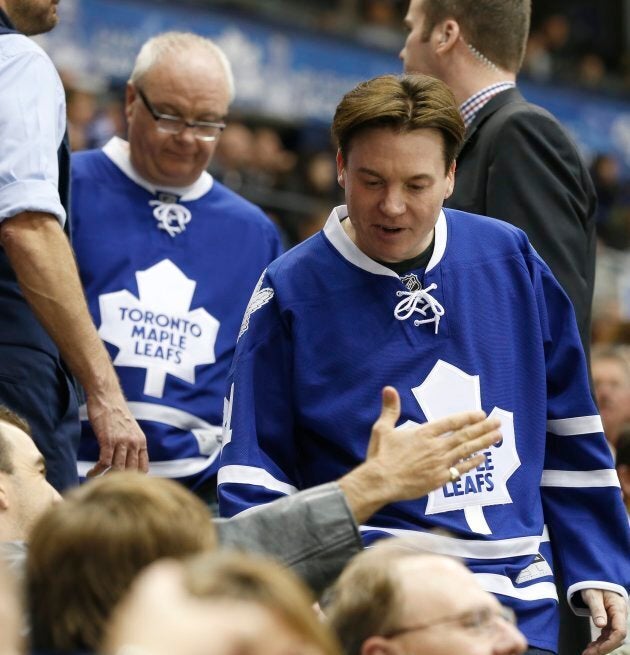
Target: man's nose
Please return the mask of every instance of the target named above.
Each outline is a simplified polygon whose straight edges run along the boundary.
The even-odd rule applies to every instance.
[[[385,194],[380,203],[380,208],[383,213],[389,216],[397,216],[405,212],[406,204],[402,191],[398,189],[390,189],[385,189]]]

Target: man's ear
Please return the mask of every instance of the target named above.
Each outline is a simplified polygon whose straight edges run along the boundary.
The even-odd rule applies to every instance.
[[[345,163],[340,149],[338,149],[336,157],[337,173],[337,179],[339,184],[341,188],[345,189]]]
[[[437,45],[436,52],[443,54],[450,51],[455,46],[459,39],[461,34],[459,25],[457,21],[453,19],[446,19],[435,28],[437,33]]]
[[[135,87],[131,81],[128,81],[126,85],[125,96],[125,115],[128,122],[129,122],[132,109],[134,101],[137,97],[137,91]]]
[[[399,655],[399,650],[397,644],[391,640],[381,636],[372,636],[365,640],[361,647],[360,655]]]

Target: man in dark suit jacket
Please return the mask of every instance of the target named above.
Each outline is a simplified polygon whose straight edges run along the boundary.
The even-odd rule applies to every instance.
[[[458,158],[454,193],[445,204],[456,209],[495,217],[509,222],[523,229],[538,252],[548,264],[573,302],[583,345],[588,359],[595,256],[595,193],[592,181],[572,139],[554,117],[543,109],[526,102],[514,84],[522,63],[530,24],[531,0],[411,0],[405,20],[408,36],[400,55],[406,71],[432,75],[449,84],[459,104],[467,130],[465,140]],[[578,654],[589,640],[588,624],[570,614],[565,602],[561,616],[560,654],[568,655]],[[592,645],[586,655],[596,652]],[[561,605],[565,595],[560,591]]]
[[[405,23],[410,33],[401,54],[406,72],[420,72],[440,78],[451,87],[460,106],[467,129],[465,141],[458,158],[455,190],[446,205],[465,211],[497,217],[523,229],[538,252],[548,264],[573,302],[584,347],[588,355],[595,258],[595,191],[586,167],[571,137],[552,115],[540,107],[527,103],[515,86],[515,80],[523,59],[530,20],[530,0],[411,0]]]

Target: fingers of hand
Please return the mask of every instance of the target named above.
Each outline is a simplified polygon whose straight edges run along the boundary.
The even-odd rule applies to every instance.
[[[125,464],[125,469],[130,470],[137,470],[139,462],[139,451],[137,447],[130,447],[127,451],[126,459]]]
[[[483,421],[487,415],[481,411],[471,411],[454,414],[444,418],[433,421],[425,425],[428,433],[433,436],[440,436],[446,433],[458,431],[472,424],[476,424]]]
[[[485,459],[484,455],[479,454],[463,461],[459,461],[456,466],[459,471],[461,475],[477,467],[483,463]]]
[[[400,398],[396,389],[390,386],[385,386],[382,391],[382,403],[380,416],[374,426],[380,429],[393,429],[400,416]]]
[[[448,448],[457,459],[464,459],[470,455],[486,448],[501,440],[501,434],[498,428],[500,424],[496,419],[486,419],[462,429],[454,433],[445,439]]]
[[[127,458],[128,449],[126,443],[120,443],[116,446],[112,460],[112,468],[115,470],[124,470]]]
[[[149,470],[149,463],[148,452],[146,448],[141,448],[139,452],[138,463],[138,470],[146,474]]]
[[[607,615],[603,599],[603,593],[601,590],[593,589],[585,589],[581,591],[582,598],[590,610],[592,620],[598,628],[602,628],[606,626],[607,622]]]

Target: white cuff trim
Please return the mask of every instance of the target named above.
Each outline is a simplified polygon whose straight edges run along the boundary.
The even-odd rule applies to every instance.
[[[628,594],[626,590],[623,586],[608,582],[591,580],[589,581],[584,581],[571,585],[567,590],[567,600],[569,605],[574,613],[579,616],[590,616],[590,611],[588,607],[576,606],[572,600],[573,596],[578,592],[585,589],[595,589],[611,591],[619,594],[628,602]]]

